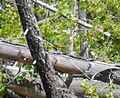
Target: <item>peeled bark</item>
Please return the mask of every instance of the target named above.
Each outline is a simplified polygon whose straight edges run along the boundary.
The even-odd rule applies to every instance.
[[[32,4],[31,0],[16,0],[16,2],[18,10],[21,20],[24,32],[28,33],[26,35],[27,42],[30,49],[31,54],[35,63],[35,65],[37,68],[40,76],[46,93],[46,97],[49,98],[76,98],[76,97],[73,92],[66,88],[62,88],[61,86],[56,79],[55,74],[55,72],[49,61],[48,53],[45,51],[44,46],[44,44],[41,36],[40,34],[39,36],[40,32],[37,26],[36,25],[36,19],[32,9]]]
[[[108,81],[109,83],[109,80],[107,76],[105,75],[109,75],[109,73],[111,69],[115,69],[118,70],[120,69],[119,67],[120,65],[114,64],[108,64],[103,62],[95,61],[91,61],[79,58],[72,57],[58,53],[48,53],[48,55],[50,59],[51,64],[54,66],[55,70],[58,70],[56,71],[72,74],[80,74],[85,77],[83,74],[83,73],[89,76],[89,77],[93,77],[91,76],[95,75],[94,79],[98,79],[99,77],[99,80],[104,81]],[[26,46],[17,44],[9,43],[6,42],[2,40],[0,40],[0,58],[10,59],[11,60],[18,61],[25,64],[32,64],[33,60],[29,50]],[[119,84],[120,82],[119,78],[116,77],[114,82],[115,83]],[[106,71],[106,74],[101,76],[99,73],[101,72],[102,75],[102,72]],[[115,72],[115,71],[116,70],[112,71]],[[118,75],[119,77],[119,72]],[[109,71],[107,71],[108,69]]]

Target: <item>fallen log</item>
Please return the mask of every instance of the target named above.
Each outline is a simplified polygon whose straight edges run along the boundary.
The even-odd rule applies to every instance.
[[[13,84],[9,84],[7,88],[15,92],[16,93],[18,93],[20,95],[27,96],[31,98],[46,98],[45,92],[41,91],[42,92],[38,94],[38,93],[33,91],[33,90],[26,87],[21,86]],[[80,95],[84,95],[84,90],[80,85],[79,83],[83,82],[82,81],[74,80],[70,87],[70,89],[72,89],[75,93],[77,96],[77,98],[84,98]],[[100,81],[100,83],[98,82],[93,82],[92,84],[97,83],[98,83],[100,84],[97,84],[97,93],[99,97],[100,98],[106,98],[106,94],[109,94],[110,90],[109,92],[108,87],[109,89],[108,85],[106,86],[105,87],[106,83],[105,85],[102,81],[102,85]],[[114,98],[120,98],[120,90],[118,89],[116,89],[112,91],[113,97]],[[89,82],[87,81],[91,88],[91,85],[92,87],[90,80]],[[78,85],[80,86],[76,86],[77,85]]]
[[[106,98],[106,94],[110,94],[108,93],[112,92],[112,95],[113,93],[113,98],[120,98],[120,87],[116,85],[113,86],[116,86],[116,89],[113,89],[111,92],[111,90],[109,84],[103,83],[104,82],[94,81],[96,80],[92,81],[87,81],[86,79],[86,81],[88,84],[90,88],[94,86],[95,85],[97,86],[95,86],[97,90],[96,92],[99,97],[100,98]],[[36,92],[33,90],[27,87],[18,85],[16,84],[9,84],[7,87],[7,89],[9,89],[20,95],[27,96],[31,98],[46,98],[45,92],[43,91],[41,91],[41,93]],[[83,87],[82,88],[81,84],[83,81],[83,79],[74,79],[70,86],[70,89],[74,91],[78,98],[84,98],[81,96],[83,96],[85,91]]]
[[[85,80],[81,78],[77,77],[79,78],[73,78],[73,79],[72,83],[71,83],[69,88],[75,92],[75,94],[79,97],[77,98],[82,98],[81,94],[82,95],[84,95],[85,90],[84,89],[81,85],[82,82],[83,84],[83,80],[86,81],[87,84],[88,82],[89,88],[94,87],[98,90],[96,92],[100,98],[106,98],[106,93],[107,95],[110,91],[111,92],[113,93],[113,97],[116,98],[120,98],[119,95],[120,97],[120,87],[119,85],[115,85],[114,83],[114,87],[112,90],[109,83],[105,83],[100,81],[94,80],[88,81],[90,80]],[[14,83],[14,81],[13,81],[9,84],[7,85],[7,89],[9,89],[20,95],[25,96],[27,96],[33,98],[46,98],[44,90],[38,91],[40,90],[36,87],[34,87],[35,85],[39,83],[43,89],[42,83],[40,77],[35,78],[30,76],[27,72],[28,72],[27,70],[23,69],[20,70],[21,75],[23,73],[25,74],[26,72],[25,79],[29,80],[24,83],[26,85],[23,85],[19,84],[19,85]],[[11,66],[6,66],[5,68],[9,74],[10,76],[14,78],[19,71],[19,67]],[[65,83],[63,81],[64,79],[65,81],[64,76],[62,81],[59,77],[57,77],[57,78],[57,79],[61,85]],[[15,84],[12,84],[13,83]]]
[[[91,78],[92,76],[92,79],[98,79],[100,80],[109,82],[109,74],[111,71],[112,69],[112,72],[116,72],[115,71],[120,69],[119,66],[120,65],[113,64],[109,64],[101,62],[95,61],[91,61],[83,59],[72,57],[58,53],[49,53],[50,62],[51,62],[53,66],[54,65],[55,70],[58,70],[56,71],[72,74],[81,74],[85,77],[87,77],[87,76]],[[6,42],[2,40],[0,40],[0,58],[10,59],[11,60],[18,61],[25,64],[32,64],[33,62],[33,61],[28,48],[27,47],[27,46],[16,44]],[[114,83],[120,84],[120,80],[119,78],[115,78],[114,81]],[[104,74],[100,75],[100,73],[103,73],[104,71]],[[118,74],[119,76],[119,73]]]
[[[26,87],[24,87],[17,85],[13,84],[9,84],[7,87],[7,89],[9,89],[20,95],[25,96],[32,98],[46,98],[45,93],[45,92],[38,93],[33,91],[33,90]]]

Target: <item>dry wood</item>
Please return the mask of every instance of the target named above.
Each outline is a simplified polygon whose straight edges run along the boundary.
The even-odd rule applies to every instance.
[[[105,80],[109,81],[110,80],[106,78],[108,77],[104,75],[102,76],[97,75],[101,72],[106,71],[107,71],[106,74],[107,74],[111,71],[108,69],[117,69],[115,70],[119,69],[119,65],[117,64],[108,64],[103,62],[95,61],[84,60],[79,58],[76,58],[61,54],[57,53],[49,53],[50,63],[51,61],[52,65],[54,65],[55,70],[60,71],[58,72],[63,72],[71,74],[83,74],[83,73],[88,76],[95,78],[100,77],[99,80],[103,79],[103,76]],[[8,43],[4,41],[1,40],[0,43],[0,58],[4,58],[16,61],[18,61],[25,64],[32,64],[32,58],[30,54],[29,49],[25,46],[16,44]],[[117,80],[116,81],[119,85],[119,80]]]
[[[21,86],[14,84],[10,84],[6,87],[9,89],[13,91],[18,94],[32,98],[46,98],[45,93],[46,92],[42,92],[40,93],[36,92],[31,89],[27,87]]]

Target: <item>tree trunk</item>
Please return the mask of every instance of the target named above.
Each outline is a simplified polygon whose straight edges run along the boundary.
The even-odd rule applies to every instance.
[[[39,72],[39,74],[41,78],[46,94],[47,98],[76,98],[76,97],[73,92],[66,88],[62,88],[60,84],[57,81],[55,76],[55,72],[49,61],[48,53],[46,52],[44,48],[44,44],[42,38],[39,34],[40,33],[38,27],[36,25],[36,19],[33,12],[32,8],[32,4],[31,0],[16,0],[16,2],[18,9],[21,20],[23,27],[24,32],[28,33],[24,35],[26,35],[27,42],[30,49],[31,54],[33,58],[35,64]]]

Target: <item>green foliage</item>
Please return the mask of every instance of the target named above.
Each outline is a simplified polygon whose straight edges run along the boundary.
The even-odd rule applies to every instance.
[[[32,65],[20,64],[20,66],[26,70],[27,72],[28,70],[29,75],[33,77],[37,77],[38,76],[38,72],[36,68]],[[24,76],[26,74],[23,74],[23,78]],[[21,76],[20,75],[20,77],[21,77]]]
[[[90,87],[88,83],[86,83],[88,82],[84,80],[81,84],[81,85],[84,90],[85,97],[86,96],[92,96],[94,98],[99,98],[97,94],[97,89],[95,85],[92,87]]]
[[[106,94],[106,98],[114,98],[113,95],[113,93],[116,88],[117,87],[113,84],[109,84],[108,89],[109,92]]]
[[[21,27],[21,25],[19,15],[17,9],[18,8],[14,8],[10,7],[10,5],[4,0],[4,1],[3,3],[5,7],[4,8],[0,13],[0,37],[8,38],[12,38],[21,37],[23,34]]]
[[[106,93],[106,98],[114,98],[113,95],[112,91],[111,93],[110,91],[107,95]]]
[[[24,81],[25,80],[25,76],[24,78],[25,74],[21,74],[17,76],[16,79],[17,82]]]
[[[3,97],[5,93],[5,87],[1,82],[0,85],[0,98],[4,98]]]
[[[73,1],[71,2],[67,2],[67,0],[61,0],[59,1],[59,5],[57,5],[57,6],[59,10],[54,14],[50,12],[48,12],[50,17],[48,18],[50,19],[46,19],[46,21],[41,24],[39,24],[40,28],[41,33],[42,31],[43,37],[46,41],[46,48],[50,50],[54,50],[52,49],[59,50],[65,52],[67,51],[70,40],[69,37],[69,32],[70,34],[71,30],[74,30],[74,28],[77,24],[77,20],[74,20],[70,14],[72,10],[71,9],[70,7],[73,6]],[[40,7],[37,7],[36,9],[35,7],[35,12],[38,16],[40,13],[42,14],[43,13],[45,14],[44,18],[46,18],[46,10],[43,10],[42,9],[44,8]],[[63,17],[61,17],[61,14],[64,14],[68,16],[70,18],[66,19]],[[41,12],[40,11],[42,10],[43,11]],[[38,11],[36,10],[39,9]]]
[[[93,58],[99,60],[107,62],[120,62],[120,49],[119,51],[120,43],[119,45],[120,39],[120,29],[119,31],[120,24],[119,20],[120,16],[120,4],[119,0],[81,0],[80,5],[80,11],[85,10],[86,10],[89,23],[93,24],[93,28],[88,30],[87,34],[86,35],[78,34],[80,33],[76,31],[75,33],[76,37],[72,40],[74,40],[74,51],[78,53],[80,50],[79,45],[83,40],[87,40],[88,41],[90,45],[91,53],[93,56]],[[58,2],[58,5],[56,6],[59,10],[54,14],[49,12],[50,17],[49,17],[48,21],[46,18],[46,21],[39,25],[40,27],[40,29],[43,34],[44,38],[46,41],[46,47],[51,50],[56,49],[65,52],[67,52],[69,44],[71,43],[71,39],[69,35],[71,31],[76,29],[77,25],[77,20],[73,20],[75,19],[71,16],[71,12],[73,15],[73,11],[74,1],[72,0],[68,2],[67,0],[61,0],[56,2]],[[46,11],[45,11],[42,7],[36,10],[41,11],[42,9],[42,13],[40,14],[44,13],[44,18],[47,17]],[[63,13],[69,17],[70,18],[66,19],[59,16]],[[50,3],[54,4],[53,0],[52,2],[48,1],[48,3]],[[110,36],[104,34],[106,33],[106,32],[110,34]]]
[[[2,98],[2,97],[5,93],[5,85],[2,83],[6,80],[5,79],[6,74],[4,74],[0,69],[0,98]]]
[[[84,8],[86,8],[89,20],[90,23],[94,25],[92,29],[88,31],[88,33],[86,37],[86,40],[88,40],[91,46],[94,58],[94,59],[98,59],[107,62],[111,62],[109,61],[116,62],[120,62],[120,48],[119,50],[120,44],[119,45],[120,39],[120,28],[119,30],[120,24],[119,20],[120,18],[120,4],[119,0],[82,0],[82,5],[83,3]],[[110,34],[110,37],[104,34],[106,32]]]
[[[81,84],[82,89],[83,87],[84,95],[87,96],[91,96],[93,98],[99,98],[98,94],[97,93],[97,89],[100,87],[96,85],[98,84],[93,84],[93,86],[90,86],[90,84],[87,84],[89,83],[85,80],[84,79],[82,83]],[[116,88],[117,87],[113,84],[106,84],[106,86],[105,86],[107,91],[109,92],[105,94],[106,97],[104,98],[114,98],[113,95],[112,91],[113,93]]]

